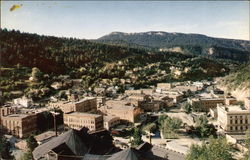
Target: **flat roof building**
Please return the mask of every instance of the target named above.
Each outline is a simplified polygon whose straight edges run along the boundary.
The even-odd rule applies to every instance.
[[[78,101],[66,102],[68,101],[62,101],[54,103],[49,103],[50,107],[59,108],[65,113],[74,112],[88,112],[95,113],[97,110],[97,101],[95,97],[86,97]]]
[[[6,116],[2,117],[1,122],[1,129],[6,132],[19,137],[22,138],[27,136],[33,133],[37,130],[37,115],[35,114],[13,114]]]
[[[70,112],[72,113],[68,113],[64,114],[64,124],[69,127],[75,129],[79,130],[84,127],[88,128],[91,131],[95,131],[103,129],[103,117],[102,115],[86,113],[78,112]]]
[[[217,122],[218,120],[219,127],[223,129],[224,131],[234,133],[242,133],[249,129],[250,129],[250,110],[249,110],[242,106],[238,105],[223,105],[219,104],[217,107],[218,117]]]
[[[103,116],[104,122],[104,128],[108,130],[116,125],[118,125],[120,122],[120,118],[116,116]]]
[[[110,100],[106,102],[106,106],[103,106],[98,109],[101,111],[101,112],[110,116],[111,115],[119,117],[121,120],[125,120],[133,123],[137,120],[138,116],[142,113],[142,110],[139,108],[134,106],[130,103],[126,101],[122,101]]]
[[[211,109],[213,109],[217,107],[217,104],[224,104],[225,100],[224,98],[191,98],[193,99],[188,98],[188,103],[192,105],[194,111],[208,112]]]

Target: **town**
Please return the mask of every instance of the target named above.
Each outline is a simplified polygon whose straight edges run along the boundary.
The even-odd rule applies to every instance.
[[[24,96],[5,103],[0,109],[0,120],[1,130],[9,143],[11,153],[16,159],[20,159],[21,155],[29,150],[29,145],[27,139],[34,139],[37,143],[33,149],[32,155],[34,159],[86,159],[90,160],[95,159],[117,159],[117,157],[132,156],[141,156],[145,159],[184,159],[189,152],[191,145],[201,145],[204,143],[209,143],[209,136],[225,136],[227,141],[232,144],[235,151],[233,155],[236,159],[241,157],[248,149],[243,142],[247,138],[246,134],[250,125],[250,98],[246,97],[244,101],[240,101],[229,93],[219,89],[216,80],[210,81],[205,80],[201,81],[190,81],[167,83],[157,83],[157,85],[149,88],[137,89],[130,87],[123,93],[118,93],[116,86],[103,86],[97,87],[92,90],[83,90],[77,86],[77,82],[70,90],[63,90],[65,94],[59,97],[52,96],[45,101],[35,102],[30,98]],[[53,83],[51,87],[60,90],[57,84]]]
[[[91,1],[44,1],[4,0],[0,2],[1,17],[0,34],[0,160],[250,160],[250,45],[249,12],[250,1],[150,1],[103,1],[99,0]]]

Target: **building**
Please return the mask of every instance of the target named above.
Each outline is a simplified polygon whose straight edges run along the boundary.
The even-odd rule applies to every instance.
[[[205,112],[209,112],[209,109],[213,109],[217,107],[217,104],[224,104],[225,101],[224,98],[191,98],[193,99],[188,98],[188,103],[191,104],[195,112],[196,111]]]
[[[2,129],[6,132],[19,137],[22,138],[27,136],[33,133],[37,130],[37,115],[35,114],[13,114],[6,116],[2,117],[1,122],[2,125],[1,128]]]
[[[237,99],[233,97],[230,97],[225,99],[225,104],[228,105],[232,105],[236,103],[237,103]]]
[[[1,119],[3,116],[7,116],[8,115],[13,114],[17,111],[17,107],[8,105],[7,105],[0,107],[0,126],[1,124]]]
[[[101,96],[97,96],[99,97],[96,97],[97,101],[97,106],[99,107],[105,104],[106,98]]]
[[[173,98],[171,98],[164,94],[160,94],[156,93],[152,95],[152,99],[158,101],[160,101],[164,103],[164,107],[170,107],[174,105]]]
[[[62,101],[54,103],[49,103],[50,107],[59,108],[65,113],[74,112],[88,112],[95,113],[97,110],[97,101],[95,97],[85,97],[85,98],[78,101],[66,102],[68,101]]]
[[[173,87],[171,83],[157,83],[157,90],[161,89],[162,90],[169,90]]]
[[[100,111],[105,114],[110,116],[111,115],[119,117],[122,120],[128,121],[133,123],[136,122],[139,116],[142,112],[143,111],[139,108],[134,106],[130,103],[126,101],[122,101],[110,100],[106,102],[106,106],[103,106],[99,108]]]
[[[177,86],[173,89],[179,90],[177,91],[185,92],[189,90],[193,92],[194,92],[198,91],[198,87],[193,85],[183,86],[185,85],[179,85],[181,86]]]
[[[177,91],[164,91],[166,92],[162,92],[167,96],[168,96],[168,97],[173,99],[173,103],[178,103],[182,101],[183,99],[183,94]]]
[[[142,94],[143,93],[142,90],[136,90],[132,89],[130,90],[125,90],[125,95],[131,95],[138,94]]]
[[[33,102],[32,99],[30,99],[28,98],[24,96],[21,98],[14,99],[14,104],[18,105],[22,105],[24,107],[28,107],[32,106]]]
[[[245,101],[245,107],[250,110],[250,97],[246,97],[244,103]]]
[[[128,98],[128,101],[133,105],[139,107],[141,107],[142,104],[150,101],[150,99],[148,95],[140,94],[132,94],[134,95],[130,95]]]
[[[68,127],[79,130],[84,127],[88,128],[90,131],[94,131],[98,130],[103,129],[103,116],[101,115],[87,113],[75,112],[70,112],[72,113],[68,113],[64,114],[64,125],[68,126]]]
[[[84,144],[80,137],[77,133],[77,131],[71,130],[70,130],[63,134],[62,134],[57,137],[53,138],[47,142],[42,144],[35,148],[36,149],[32,152],[34,160],[47,159],[52,160],[56,160],[69,159],[67,158],[72,156],[76,157],[76,155],[79,158],[74,158],[74,159],[78,160],[82,159],[80,158],[79,157],[83,157],[84,154],[88,152],[88,148],[87,148],[86,144]],[[68,156],[66,159],[65,156],[65,155]]]
[[[95,155],[95,160],[97,160],[97,157],[101,155],[105,155],[106,156],[118,151],[119,149],[114,146],[112,142],[112,138],[109,133],[106,130],[101,132],[101,131],[97,133],[96,132],[91,134],[86,131],[88,130],[83,129],[79,131],[72,129],[56,137],[51,138],[50,140],[36,147],[32,153],[35,160],[47,159],[50,160],[88,160],[84,156],[91,153],[91,154]],[[93,156],[92,159],[93,160]]]
[[[165,106],[164,103],[165,102],[154,100],[153,101],[142,103],[140,107],[142,109],[145,111],[151,111],[149,112],[154,111],[158,111],[163,107]]]
[[[144,93],[146,95],[152,95],[155,91],[155,89],[141,89],[142,93]]]
[[[106,94],[106,88],[100,87],[96,87],[95,89],[94,87],[94,92],[99,96],[105,96]]]
[[[217,108],[218,115],[218,119],[217,119],[219,127],[225,131],[225,132],[236,133],[241,133],[249,129],[250,127],[250,110],[246,109],[246,108],[239,105],[218,105]]]
[[[120,122],[120,118],[115,116],[103,116],[104,126],[104,128],[108,130],[116,125],[118,125]]]

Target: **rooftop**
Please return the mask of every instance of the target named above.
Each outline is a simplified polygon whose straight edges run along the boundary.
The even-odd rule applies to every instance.
[[[61,101],[55,102],[58,104],[75,104],[83,102],[83,101],[95,99],[97,97],[84,97],[84,98],[78,101]]]
[[[51,138],[55,136],[55,132],[53,131],[49,131],[45,132],[36,136],[35,137],[37,141],[43,141]]]
[[[107,108],[111,108],[109,107],[117,109],[122,109],[120,110],[125,109],[127,110],[132,109],[133,111],[134,107],[130,102],[129,102],[125,100],[108,100],[110,101],[106,101]]]
[[[30,116],[33,114],[10,114],[12,115],[8,115],[1,118],[7,117],[5,118],[9,117],[7,118],[20,119],[25,118]]]
[[[218,106],[222,108],[228,112],[250,112],[250,111],[243,107],[239,105],[220,105]]]
[[[120,118],[116,116],[112,116],[108,115],[110,116],[103,116],[104,121],[109,121],[116,118]]]
[[[77,112],[71,112],[64,115],[72,115],[81,117],[82,116],[95,117],[99,117],[103,115],[93,114],[89,113]]]

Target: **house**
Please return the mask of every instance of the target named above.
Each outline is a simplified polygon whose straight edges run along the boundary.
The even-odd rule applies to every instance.
[[[32,106],[33,102],[33,100],[24,96],[21,98],[14,99],[13,103],[14,101],[14,104],[18,105],[22,105],[24,107],[28,107]]]

